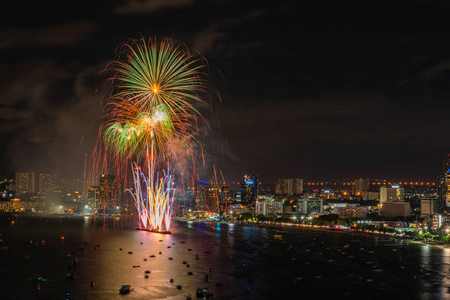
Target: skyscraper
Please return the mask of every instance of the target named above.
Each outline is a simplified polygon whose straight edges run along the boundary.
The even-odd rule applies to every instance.
[[[446,210],[447,205],[446,200],[447,189],[446,178],[446,173],[439,173],[437,177],[438,200],[437,208],[437,212],[442,213]]]
[[[80,193],[84,192],[83,191],[83,183],[84,185],[83,179],[77,178],[62,178],[59,183],[59,187],[62,193],[65,194],[74,194],[75,192]]]
[[[299,178],[295,178],[294,185],[294,194],[299,195],[303,193],[303,179]]]
[[[391,188],[387,188],[383,186],[383,187],[380,188],[380,197],[381,203],[388,202],[403,202],[404,200],[404,189],[399,187],[400,186],[392,186]]]
[[[291,195],[295,194],[298,195],[302,194],[303,190],[303,179],[299,178],[279,178],[277,181],[275,189],[275,194],[280,195]]]
[[[449,207],[450,207],[450,154],[448,154],[446,161],[445,159],[444,167],[445,165],[444,174],[445,174],[446,194],[445,201],[446,199],[446,206]]]
[[[102,174],[100,178],[100,184],[98,192],[99,202],[100,206],[113,206],[121,204],[121,191],[120,193],[121,188],[120,183],[118,179],[115,175],[108,175]]]
[[[58,188],[58,182],[57,175],[55,174],[46,173],[42,173],[40,174],[39,175],[39,193],[46,194],[50,193],[57,190]]]
[[[250,203],[258,200],[258,176],[256,175],[245,175],[241,183],[241,202],[244,203]]]
[[[352,187],[352,191],[353,195],[361,196],[365,192],[369,190],[369,181],[368,177],[367,179],[360,178],[354,180],[354,184]]]
[[[96,207],[98,206],[99,196],[99,191],[100,187],[98,186],[90,186],[88,189],[88,202],[91,207],[91,208]]]
[[[25,193],[34,193],[35,191],[35,173],[33,172],[16,172],[16,195],[19,195]]]

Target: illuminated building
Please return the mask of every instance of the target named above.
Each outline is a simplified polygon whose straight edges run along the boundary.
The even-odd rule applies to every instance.
[[[79,178],[61,178],[59,187],[63,195],[65,195],[79,193],[83,192],[83,180]]]
[[[47,194],[58,190],[58,178],[56,174],[45,173],[41,173],[40,175],[39,173],[39,193],[43,194]]]
[[[303,193],[303,179],[299,178],[279,178],[277,181],[275,189],[275,194],[280,195],[295,195],[293,194],[299,195]]]
[[[421,201],[421,217],[431,216],[431,215],[436,213],[438,211],[439,205],[439,200],[434,198],[422,198]]]
[[[87,193],[88,199],[88,203],[90,207],[97,207],[98,205],[99,197],[99,193],[100,187],[98,186],[90,186],[88,189],[88,195]]]
[[[111,207],[120,204],[121,200],[121,187],[120,183],[118,179],[115,175],[106,175],[102,174],[100,178],[100,185],[98,190],[99,202],[98,200],[99,205],[104,207],[107,206]]]
[[[228,185],[222,185],[221,192],[221,205],[230,204],[232,202],[232,198],[230,194],[230,190]]]
[[[8,200],[13,198],[15,193],[15,184],[14,180],[10,179],[9,180],[5,179],[4,181],[0,182],[0,189],[1,195],[0,200]]]
[[[436,230],[443,226],[443,218],[442,214],[432,214],[430,220],[430,227],[432,230]]]
[[[364,200],[376,200],[380,198],[380,196],[379,192],[373,191],[365,191],[362,193],[363,199]]]
[[[368,179],[358,178],[360,179],[355,179],[352,188],[352,194],[358,196],[362,196],[364,192],[369,190],[369,179],[367,178]]]
[[[206,209],[211,212],[218,212],[219,210],[219,198],[220,192],[218,188],[216,187],[208,187],[206,191],[207,192],[206,197]]]
[[[241,183],[241,202],[244,203],[250,203],[258,200],[258,176],[256,175],[248,175],[250,176],[245,175]]]
[[[339,218],[344,218],[342,219],[349,218],[367,218],[368,208],[367,206],[360,206],[356,204],[351,203],[353,204],[348,203],[345,207],[341,206],[334,206],[333,209],[333,213],[339,215]]]
[[[411,216],[410,215],[410,204],[409,202],[389,201],[391,202],[386,202],[382,203],[382,215],[387,218],[403,217],[403,218]]]
[[[35,191],[35,173],[33,172],[16,172],[16,195],[18,195],[26,193],[34,193]]]
[[[22,201],[18,198],[14,198],[9,201],[0,201],[0,212],[20,212],[33,211],[37,210],[38,202],[34,201]]]
[[[446,174],[444,173],[440,173],[437,177],[437,181],[438,199],[438,208],[439,212],[444,212],[444,209],[445,211],[447,206],[446,199],[447,186],[446,183]]]
[[[301,199],[297,201],[297,214],[300,214],[307,215],[311,213],[321,213],[323,210],[323,201],[322,199],[304,198],[306,199]]]
[[[263,199],[259,198],[255,205],[255,214],[257,215],[261,215],[261,214],[265,216],[270,215],[282,214],[283,212],[283,202],[280,200],[275,200],[272,198],[265,198]]]
[[[381,203],[388,202],[396,201],[400,202],[404,201],[404,189],[399,187],[400,186],[392,186],[391,188],[387,188],[383,186],[380,189],[380,197]]]
[[[299,178],[295,178],[294,181],[294,194],[299,195],[303,193],[303,179]]]
[[[445,181],[446,189],[445,187],[446,193],[445,199],[447,208],[448,207],[450,207],[450,155],[449,153],[445,162]]]
[[[196,208],[198,211],[206,209],[206,204],[208,195],[208,191],[207,191],[210,186],[207,182],[203,180],[199,180],[196,185],[195,188],[195,196]]]

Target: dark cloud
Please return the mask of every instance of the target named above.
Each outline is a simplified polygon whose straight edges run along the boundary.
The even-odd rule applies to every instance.
[[[227,36],[227,30],[241,26],[245,26],[245,23],[251,21],[264,15],[264,12],[260,11],[252,11],[237,17],[229,17],[217,20],[207,26],[197,33],[195,35],[192,42],[194,49],[198,50],[203,55],[213,55],[225,48],[229,48],[228,52],[228,56],[241,48],[250,48],[256,44],[246,43],[239,44],[226,42],[233,37]]]
[[[93,34],[97,29],[96,25],[92,22],[81,21],[81,22],[68,23],[55,26],[33,29],[14,27],[4,27],[0,29],[0,34],[2,38],[0,41],[0,50],[21,46],[36,47],[70,46],[79,43],[89,35]]]
[[[438,63],[427,70],[426,69],[425,76],[424,74],[425,79],[430,80],[434,77],[437,76],[443,72],[449,70],[450,68],[450,59],[448,59]]]
[[[115,8],[115,11],[122,14],[127,14],[131,13],[140,14],[156,12],[160,10],[167,9],[181,8],[193,5],[197,0],[127,0]]]
[[[97,136],[102,97],[108,94],[102,89],[103,78],[98,75],[104,64],[114,58],[115,50],[121,43],[135,37],[170,37],[199,51],[209,63],[212,81],[222,95],[223,105],[214,101],[212,110],[202,106],[210,125],[207,131],[202,125],[198,138],[203,150],[199,174],[208,177],[213,167],[223,171],[226,180],[235,179],[248,172],[258,173],[263,182],[274,181],[277,177],[298,176],[312,179],[369,176],[387,177],[396,176],[433,180],[436,172],[440,171],[442,158],[450,151],[448,114],[450,87],[449,57],[450,43],[446,36],[450,26],[447,21],[450,10],[449,3],[414,2],[407,6],[398,1],[367,4],[360,1],[346,3],[286,1],[267,5],[260,1],[205,1],[187,0],[151,1],[125,0],[120,2],[66,2],[54,13],[42,3],[36,3],[32,8],[34,15],[27,19],[15,13],[5,16],[0,29],[2,36],[0,43],[0,132],[4,148],[0,156],[4,174],[25,168],[56,170],[73,174],[82,174],[86,154],[90,155]]]

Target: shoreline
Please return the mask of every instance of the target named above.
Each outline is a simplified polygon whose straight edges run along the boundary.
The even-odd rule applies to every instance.
[[[325,228],[317,225],[291,224],[288,225],[284,224],[264,224],[252,222],[236,221],[203,220],[191,220],[179,218],[174,218],[174,221],[202,223],[221,223],[244,226],[268,227],[277,230],[283,231],[287,233],[296,233],[292,231],[288,232],[287,229],[291,229],[295,231],[304,230],[314,230],[324,232],[349,233],[377,236],[388,236],[414,244],[419,245],[444,249],[450,249],[450,245],[442,244],[438,244],[434,242],[428,242],[424,240],[415,240],[409,237],[388,233],[365,231],[361,231],[348,228],[342,229],[337,229]],[[0,213],[0,217],[13,218],[21,218],[57,220],[64,221],[62,220],[82,221],[87,217],[92,218],[94,215],[86,214],[62,214],[40,213]],[[114,219],[118,217],[122,218],[125,216],[107,216],[106,219]],[[102,221],[103,217],[95,221]]]
[[[304,230],[314,230],[324,232],[332,232],[361,234],[365,235],[366,234],[373,236],[390,236],[393,238],[398,239],[414,244],[431,247],[434,247],[442,249],[450,249],[450,245],[443,245],[427,242],[423,240],[415,240],[408,237],[385,233],[365,231],[360,231],[352,229],[331,229],[325,228],[318,226],[298,224],[287,225],[275,224],[260,224],[252,222],[245,222],[219,221],[193,220],[177,219],[177,221],[187,222],[210,223],[221,223],[237,225],[264,227],[267,227],[275,229],[283,229]],[[293,233],[291,232],[284,231],[288,233]]]

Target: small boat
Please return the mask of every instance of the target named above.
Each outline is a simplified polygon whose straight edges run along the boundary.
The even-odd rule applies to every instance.
[[[122,285],[122,286],[119,291],[120,294],[127,294],[131,292],[131,286],[129,285]]]
[[[196,292],[196,296],[199,298],[203,298],[213,296],[213,293],[210,292],[208,288],[198,288]]]

